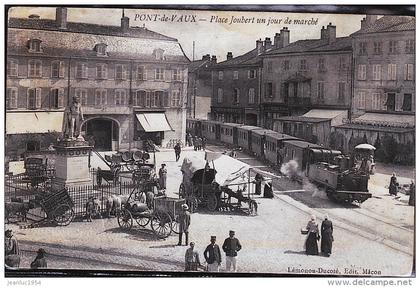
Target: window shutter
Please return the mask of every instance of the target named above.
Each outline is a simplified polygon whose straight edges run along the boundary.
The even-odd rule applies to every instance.
[[[168,107],[169,105],[169,95],[168,91],[165,91],[163,94],[163,99],[164,99],[163,103],[164,107]]]
[[[35,91],[35,106],[37,109],[41,108],[41,90],[40,88],[36,88]]]
[[[57,104],[58,108],[62,108],[64,104],[64,89],[59,89],[58,92],[58,102]]]
[[[403,94],[395,94],[395,110],[398,111],[402,111],[403,109],[402,110],[403,100]]]
[[[65,77],[64,76],[65,67],[64,62],[60,61],[59,64],[59,77],[61,78]]]
[[[172,74],[170,70],[162,69],[163,76],[164,80],[170,82],[171,80],[171,74]]]

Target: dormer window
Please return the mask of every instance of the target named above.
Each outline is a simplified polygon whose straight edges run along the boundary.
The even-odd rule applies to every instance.
[[[153,53],[155,57],[156,60],[164,60],[164,50],[160,49],[155,49]]]
[[[41,45],[41,43],[42,41],[38,39],[33,39],[29,40],[29,52],[42,52]]]
[[[97,52],[97,56],[105,56],[107,55],[106,52],[107,45],[103,43],[102,43],[95,45],[95,51]]]

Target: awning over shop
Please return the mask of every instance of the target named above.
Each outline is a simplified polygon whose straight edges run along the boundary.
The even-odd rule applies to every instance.
[[[348,114],[347,110],[339,110],[319,109],[313,109],[308,112],[305,114],[301,116],[305,117],[316,118],[331,119],[331,126],[335,126],[340,125],[343,123],[343,119],[347,119]]]
[[[137,113],[136,116],[143,129],[147,132],[169,131],[172,130],[164,113]]]
[[[366,113],[361,116],[357,118],[353,119],[353,123],[372,124],[400,127],[415,127],[415,115],[390,114],[378,113]]]
[[[16,134],[37,133],[60,132],[62,131],[62,127],[64,112],[41,112],[6,112],[6,134]]]

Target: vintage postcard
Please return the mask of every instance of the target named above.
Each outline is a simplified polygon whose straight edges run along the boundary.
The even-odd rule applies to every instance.
[[[405,285],[415,274],[415,6],[315,6],[22,6],[6,6],[5,145],[4,204],[5,277],[98,276],[249,276],[326,277],[363,285],[357,281],[396,277]]]

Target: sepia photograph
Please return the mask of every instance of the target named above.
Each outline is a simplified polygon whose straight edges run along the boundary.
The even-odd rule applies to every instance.
[[[416,29],[414,5],[384,6],[343,5],[95,5],[61,5],[5,5],[4,52],[5,63],[4,90],[4,275],[7,279],[29,277],[190,277],[310,277],[360,280],[395,277],[404,285],[415,276],[415,47]],[[349,280],[348,285],[373,285],[359,283]]]

